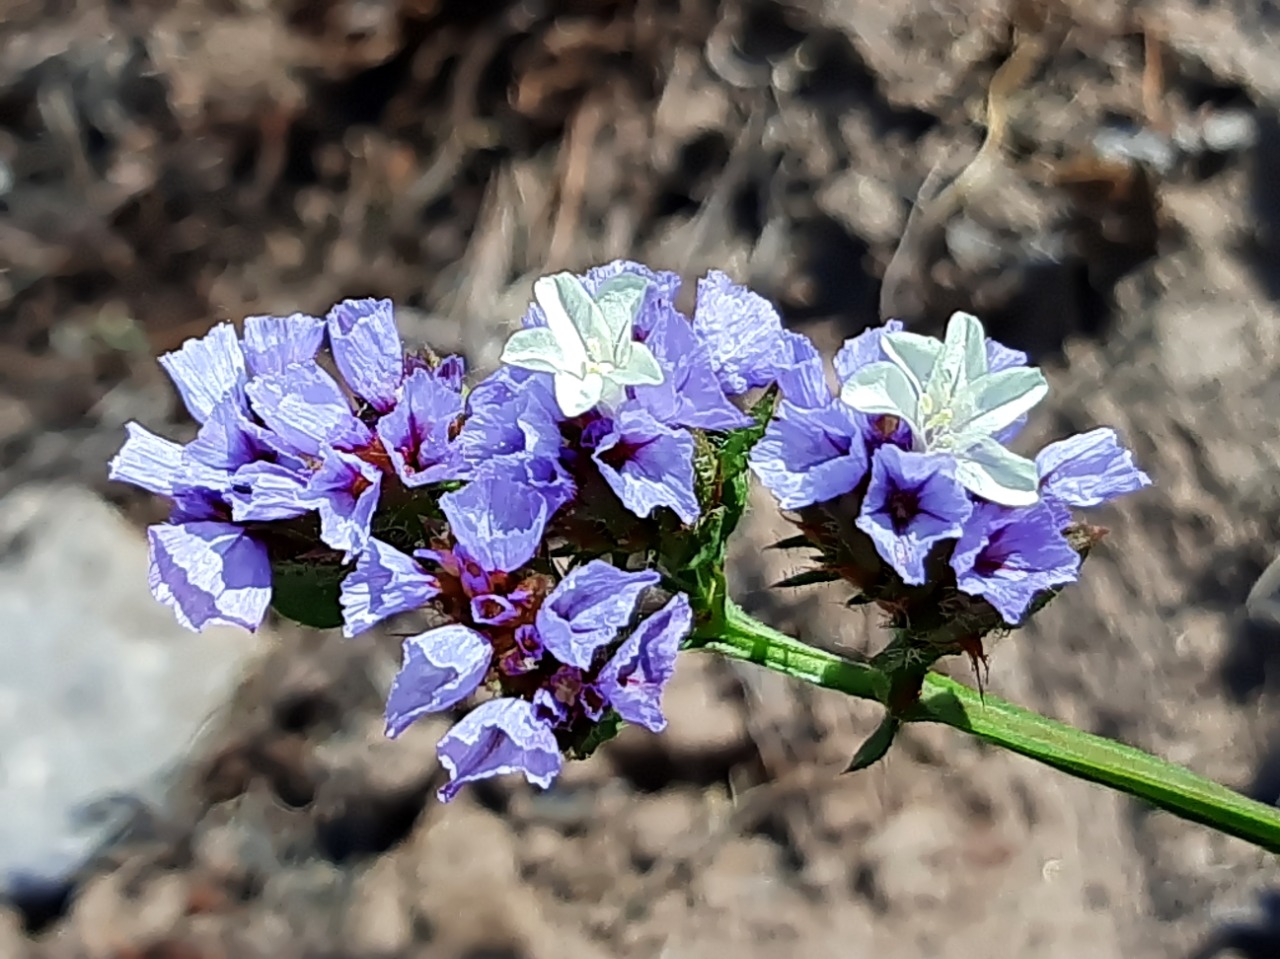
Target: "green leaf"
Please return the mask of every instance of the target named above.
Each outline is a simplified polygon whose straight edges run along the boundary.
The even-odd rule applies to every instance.
[[[590,730],[580,742],[567,747],[567,753],[570,759],[587,759],[600,747],[617,736],[626,724],[615,711],[609,710]]]
[[[318,629],[330,629],[340,627],[343,623],[342,609],[339,601],[340,585],[344,572],[342,567],[330,565],[314,565],[300,562],[274,564],[272,583],[272,608],[282,616],[305,626]]]
[[[870,767],[886,755],[902,726],[902,722],[892,715],[886,715],[877,728],[856,752],[845,772],[855,772]]]
[[[803,534],[799,534],[779,541],[766,547],[768,549],[784,550],[810,547],[817,549],[807,536]]]
[[[823,568],[816,568],[797,573],[771,584],[775,588],[790,588],[825,584],[841,580],[841,575],[834,571]]]

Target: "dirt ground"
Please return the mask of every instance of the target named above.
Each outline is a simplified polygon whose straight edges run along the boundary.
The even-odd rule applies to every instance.
[[[0,488],[52,477],[88,483],[146,522],[161,508],[104,480],[127,418],[180,437],[192,431],[152,357],[225,317],[323,309],[345,295],[394,297],[406,335],[491,365],[537,274],[627,255],[693,275],[718,266],[778,302],[790,322],[829,349],[877,319],[882,298],[926,331],[963,306],[1044,365],[1054,390],[1028,430],[1028,444],[1106,423],[1122,432],[1156,485],[1098,518],[1113,531],[1075,588],[993,653],[989,688],[1001,696],[1155,751],[1270,802],[1280,797],[1280,634],[1244,620],[1242,599],[1280,546],[1280,56],[1280,7],[1268,0],[1056,3],[1038,33],[1044,53],[1009,101],[1004,160],[931,230],[906,219],[930,170],[959,171],[982,143],[987,86],[1012,49],[1010,23],[1036,26],[1046,4],[923,0],[525,0],[5,0],[0,15]],[[666,736],[626,735],[542,795],[511,781],[484,785],[442,809],[429,722],[392,744],[381,737],[380,696],[395,666],[395,639],[303,634],[288,628],[194,753],[167,812],[146,816],[59,901],[0,908],[0,956],[64,959],[541,959],[545,957],[1012,957],[1116,959],[1280,955],[1280,866],[1272,857],[940,729],[913,729],[881,765],[853,777],[836,774],[877,718],[871,709],[755,671],[690,656],[669,693]],[[735,588],[747,607],[819,645],[860,647],[877,627],[824,590],[765,591],[793,568],[785,555],[761,553],[784,525],[763,495],[736,543]]]

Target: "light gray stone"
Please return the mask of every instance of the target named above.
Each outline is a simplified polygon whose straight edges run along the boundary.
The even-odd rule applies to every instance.
[[[116,510],[89,491],[70,485],[25,486],[0,500],[0,809],[0,890],[12,892],[59,881],[83,863],[118,827],[130,806],[160,803],[171,772],[178,768],[201,727],[226,700],[264,640],[239,629],[220,628],[193,635],[177,624],[170,611],[152,599],[147,584],[147,550],[143,537]]]

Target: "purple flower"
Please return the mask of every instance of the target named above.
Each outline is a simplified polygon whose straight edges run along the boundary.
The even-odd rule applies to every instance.
[[[344,379],[353,392],[379,413],[388,413],[397,403],[397,393],[404,375],[403,349],[395,321],[391,300],[349,299],[334,306],[327,315],[329,336],[335,362]]]
[[[164,524],[148,527],[150,554],[149,586],[156,599],[172,608],[180,623],[188,629],[199,631],[209,625],[235,625],[254,631],[262,622],[271,598],[271,569],[266,549],[235,525],[218,522],[192,522],[181,524]]]
[[[540,719],[532,703],[520,699],[500,698],[483,703],[460,720],[440,741],[437,748],[441,763],[450,775],[450,781],[438,793],[442,801],[450,801],[464,785],[484,778],[522,772],[528,782],[541,788],[549,786],[563,765],[563,757],[552,728]]]
[[[904,452],[891,444],[878,449],[872,460],[871,478],[856,525],[871,538],[879,555],[897,571],[905,583],[916,585],[926,582],[925,558],[936,543],[959,536],[973,508],[965,491],[954,478],[952,460],[944,455]]]
[[[593,560],[570,572],[551,594],[538,611],[536,625],[545,649],[562,663],[584,670],[591,666],[597,650],[611,641],[631,620],[639,595],[660,581],[659,575],[652,571],[625,572],[599,560]]]
[[[344,621],[343,631],[345,636],[352,637],[390,616],[423,607],[440,594],[440,584],[437,577],[427,572],[418,561],[393,547],[375,538],[370,538],[353,571],[344,578],[341,586],[340,599]]]
[[[448,379],[437,376],[425,369],[417,369],[405,379],[400,402],[377,422],[377,433],[401,480],[408,486],[413,487],[452,478],[457,468],[458,451],[453,444],[453,434],[464,407],[462,395]]]
[[[561,463],[562,445],[559,411],[544,376],[504,366],[476,387],[468,398],[469,414],[456,440],[458,464],[457,476],[474,480],[491,479],[530,487],[544,499],[549,517],[573,498],[575,490],[572,478]]]
[[[370,431],[352,412],[347,400],[337,382],[315,362],[290,365],[282,371],[255,377],[246,387],[253,409],[265,425],[293,450],[306,456],[317,457],[326,446],[351,450],[366,446],[373,439]]]
[[[321,524],[321,540],[330,547],[344,552],[344,563],[363,550],[369,538],[373,516],[380,495],[382,474],[377,467],[348,452],[335,449],[324,449],[319,469],[312,473],[301,502],[318,510]]]
[[[1137,491],[1152,484],[1150,478],[1134,464],[1132,454],[1120,446],[1115,431],[1109,428],[1100,428],[1047,445],[1036,457],[1042,499],[1060,507],[1070,516],[1065,507],[1092,507],[1101,505],[1121,495]]]
[[[635,328],[642,336],[646,334],[658,317],[674,311],[674,303],[682,284],[678,274],[670,271],[655,271],[638,262],[618,259],[606,264],[590,268],[579,278],[588,292],[595,295],[606,281],[616,276],[624,274],[638,276],[650,282],[649,289],[635,319]],[[522,321],[523,327],[546,326],[546,320],[541,308],[536,302],[531,304]]]
[[[728,395],[741,394],[754,387],[767,385],[774,380],[778,361],[783,352],[781,319],[769,302],[719,271],[711,270],[699,281],[693,323],[694,331],[707,348],[713,368],[721,386]]]
[[[685,524],[692,524],[701,513],[694,486],[694,440],[690,433],[664,426],[643,409],[633,407],[621,409],[613,421],[599,420],[592,457],[605,480],[628,509],[639,517],[647,517],[659,506],[670,507]]]
[[[841,403],[834,401],[822,408],[806,409],[784,400],[779,404],[777,415],[748,456],[751,469],[776,498],[783,509],[795,509],[832,500],[851,491],[861,482],[867,471],[867,455],[863,432],[863,417]]]
[[[1018,625],[1037,593],[1073,582],[1079,577],[1080,557],[1063,536],[1053,510],[1043,503],[1023,508],[1009,508],[981,501],[974,509],[957,543],[950,561],[961,592],[985,598],[1010,626]]]
[[[402,666],[394,680],[386,704],[386,735],[394,739],[405,731],[412,723],[426,715],[444,710],[460,702],[477,689],[490,667],[494,651],[488,639],[464,625],[448,624],[408,638],[404,641]]]
[[[681,642],[690,631],[692,624],[692,611],[687,598],[682,593],[672,598],[661,610],[644,620],[630,635],[602,670],[596,684],[605,700],[609,702],[623,720],[641,726],[654,733],[662,732],[666,725],[666,720],[661,711],[661,699],[664,688],[674,673],[676,656]]]
[[[699,341],[688,321],[674,309],[655,317],[645,341],[662,367],[665,375],[663,381],[657,385],[632,387],[635,402],[649,412],[658,421],[669,426],[725,431],[751,426],[752,420],[729,401],[718,383],[705,345]]]

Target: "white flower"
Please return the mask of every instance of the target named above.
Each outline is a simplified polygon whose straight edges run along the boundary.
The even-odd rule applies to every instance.
[[[541,278],[534,283],[534,297],[546,316],[547,326],[519,330],[510,337],[501,356],[502,362],[527,369],[553,374],[556,400],[566,417],[576,417],[599,405],[611,407],[624,400],[626,386],[657,385],[663,381],[664,373],[648,346],[633,339],[633,324],[649,284],[644,277],[622,274],[603,282],[594,299],[575,275],[564,272]]]
[[[971,314],[956,312],[949,321],[945,341],[906,332],[885,333],[880,343],[889,360],[868,364],[843,383],[841,398],[846,404],[866,414],[898,416],[910,426],[915,450],[950,454],[957,461],[956,477],[967,490],[990,501],[1007,506],[1026,506],[1038,501],[1038,474],[1035,462],[1008,451],[994,437],[1042,400],[1049,388],[1041,371],[1028,367],[1015,367],[989,373],[983,325]]]

